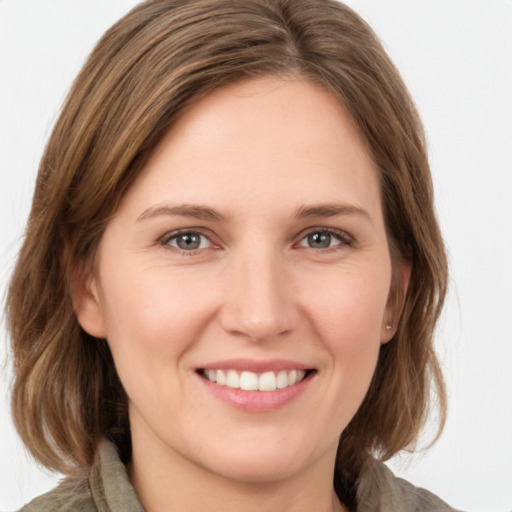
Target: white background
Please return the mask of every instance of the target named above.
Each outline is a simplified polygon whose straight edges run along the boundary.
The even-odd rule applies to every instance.
[[[437,206],[450,254],[452,277],[448,303],[438,338],[438,347],[446,373],[450,397],[450,416],[442,439],[428,452],[398,458],[390,463],[395,471],[416,484],[434,491],[455,507],[476,512],[504,512],[512,510],[512,86],[512,0],[352,0],[348,2],[374,27],[401,71],[416,100],[426,125],[437,197]],[[4,291],[13,264],[29,208],[38,161],[64,95],[94,43],[109,26],[137,2],[129,0],[0,0],[0,294]],[[54,485],[58,477],[41,472],[25,453],[10,423],[8,405],[9,366],[4,365],[0,385],[0,510],[13,510]],[[6,359],[7,341],[4,329],[0,330],[0,361]]]

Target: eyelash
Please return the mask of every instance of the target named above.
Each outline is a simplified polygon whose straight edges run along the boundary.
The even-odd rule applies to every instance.
[[[300,235],[301,237],[299,242],[299,246],[314,249],[314,248],[301,245],[301,242],[305,240],[310,236],[314,235],[319,234],[325,235],[326,234],[337,239],[339,243],[331,247],[321,248],[317,248],[319,252],[330,252],[335,251],[342,247],[352,247],[354,244],[354,238],[344,231],[331,228],[321,227],[319,228],[311,228],[304,232]]]
[[[212,242],[211,237],[205,234],[201,230],[195,229],[183,229],[171,232],[163,236],[158,242],[165,247],[171,247],[174,249],[179,251],[181,255],[191,256],[204,249],[214,247],[216,245]],[[170,244],[170,241],[177,240],[180,235],[198,236],[202,239],[207,239],[210,247],[200,247],[195,249],[187,250]],[[202,244],[202,240],[200,243]]]
[[[353,237],[344,231],[331,228],[321,227],[311,228],[301,233],[297,246],[315,250],[322,253],[335,251],[342,247],[352,247],[355,241]],[[169,233],[163,236],[158,242],[163,246],[172,248],[179,251],[181,255],[192,256],[201,250],[214,247],[218,247],[211,239],[211,237],[203,233],[201,230],[192,228],[193,229],[183,229]],[[170,241],[177,240],[180,235],[198,236],[207,240],[210,245],[207,247],[199,247],[195,249],[186,250],[170,244]],[[340,242],[332,246],[321,248],[315,248],[302,245],[302,242],[310,236],[319,234],[333,237]]]

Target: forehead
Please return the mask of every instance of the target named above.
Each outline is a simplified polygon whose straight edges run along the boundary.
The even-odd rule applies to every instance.
[[[166,201],[199,202],[221,209],[232,207],[247,208],[251,200],[257,201],[263,209],[280,205],[296,208],[298,203],[344,201],[364,203],[380,211],[380,196],[377,175],[371,158],[352,120],[336,98],[320,86],[302,79],[288,79],[267,78],[243,82],[216,90],[192,105],[178,120],[156,148],[126,198],[141,208],[146,204]]]

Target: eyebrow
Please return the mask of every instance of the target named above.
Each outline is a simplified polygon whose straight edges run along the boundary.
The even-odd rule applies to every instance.
[[[149,208],[143,212],[137,217],[137,221],[140,221],[158,216],[178,216],[194,218],[199,220],[218,221],[226,221],[226,217],[217,211],[207,206],[199,205],[182,204],[182,205],[173,206],[165,205],[156,205]]]
[[[148,208],[137,217],[137,221],[141,221],[150,218],[161,216],[177,216],[194,218],[199,220],[216,221],[226,221],[227,217],[223,215],[218,211],[203,205],[197,205],[185,204],[174,206],[160,204]],[[363,209],[351,204],[323,204],[307,206],[303,205],[296,210],[294,216],[300,219],[314,217],[331,217],[339,215],[361,215],[371,220],[370,215]]]
[[[331,217],[339,215],[361,215],[371,221],[371,218],[367,211],[354,205],[333,203],[334,204],[323,204],[307,206],[303,205],[296,210],[295,215],[298,218],[321,217]]]

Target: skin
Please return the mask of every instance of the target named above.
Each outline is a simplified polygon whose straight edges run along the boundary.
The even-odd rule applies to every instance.
[[[322,88],[300,79],[281,80],[269,78],[245,82],[217,90],[195,104],[168,132],[107,226],[90,273],[76,302],[80,324],[92,335],[107,338],[121,380],[128,395],[133,444],[130,477],[146,511],[204,510],[253,511],[263,507],[276,511],[344,511],[331,486],[338,438],[365,397],[377,362],[379,347],[393,336],[398,313],[388,304],[392,265],[383,217],[377,172],[356,129],[338,102]],[[243,411],[213,396],[196,370],[210,362],[234,357],[262,361],[279,358],[301,362],[315,370],[300,396],[270,412]],[[175,230],[199,232],[197,250],[179,249]],[[218,219],[183,211],[170,210],[181,205],[200,205],[215,212]],[[325,249],[314,244],[313,233],[330,241]],[[404,263],[400,275],[406,288],[408,271]],[[297,211],[323,206],[298,217]]]

